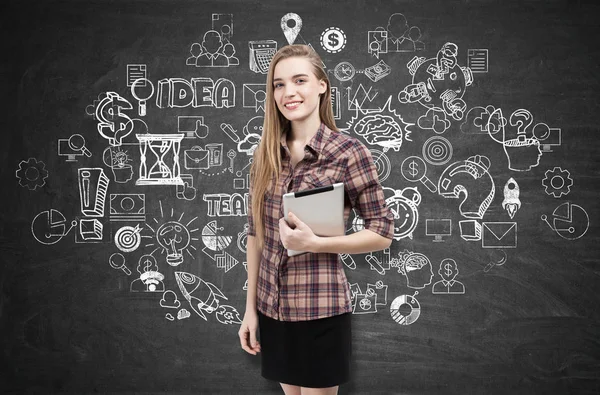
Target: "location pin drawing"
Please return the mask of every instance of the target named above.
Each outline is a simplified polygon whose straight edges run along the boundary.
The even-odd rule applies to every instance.
[[[287,40],[290,45],[294,43],[299,33],[302,26],[302,21],[299,15],[292,13],[288,13],[282,17],[281,22],[281,27],[284,34]],[[293,26],[290,26],[290,21],[293,21]]]

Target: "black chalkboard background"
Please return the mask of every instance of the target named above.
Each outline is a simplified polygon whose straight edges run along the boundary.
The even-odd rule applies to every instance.
[[[294,11],[304,23],[296,43],[309,43],[321,54],[333,85],[343,93],[362,85],[378,93],[373,104],[381,108],[390,96],[390,108],[414,125],[427,110],[423,105],[399,103],[398,94],[412,80],[406,65],[416,54],[430,60],[447,41],[458,45],[458,65],[467,66],[467,49],[489,49],[488,72],[475,74],[463,98],[469,110],[476,106],[501,108],[506,118],[516,109],[528,109],[536,122],[562,129],[562,144],[540,158],[540,163],[529,171],[510,171],[502,146],[487,136],[461,133],[461,121],[454,120],[442,136],[453,144],[451,164],[477,154],[489,157],[496,194],[482,222],[517,222],[518,247],[505,249],[506,264],[484,269],[500,252],[460,238],[458,199],[447,199],[403,178],[400,164],[410,155],[422,156],[422,145],[436,132],[412,126],[411,141],[404,141],[399,151],[389,150],[390,175],[382,184],[395,190],[416,186],[422,197],[413,237],[393,241],[390,253],[395,257],[405,249],[428,256],[435,278],[416,295],[421,309],[417,322],[400,326],[390,317],[390,302],[400,295],[415,295],[404,276],[393,267],[382,275],[372,270],[364,255],[355,256],[356,270],[346,269],[349,281],[363,289],[381,279],[388,287],[387,304],[374,313],[353,315],[353,379],[339,392],[357,394],[555,394],[600,392],[599,203],[600,61],[598,7],[594,2],[539,1],[522,2],[362,1],[301,2],[233,1],[24,1],[12,2],[2,14],[3,121],[0,304],[1,389],[6,393],[193,393],[254,394],[281,393],[278,385],[260,378],[260,360],[240,350],[236,324],[223,325],[212,312],[205,321],[191,309],[175,282],[175,271],[188,272],[219,288],[228,299],[220,301],[244,313],[244,252],[235,246],[247,220],[242,216],[210,217],[203,194],[234,194],[234,174],[226,171],[229,159],[213,174],[191,171],[198,196],[190,201],[177,199],[175,186],[134,185],[139,174],[140,148],[128,145],[135,178],[126,183],[109,182],[109,194],[146,194],[146,220],[139,249],[124,253],[110,240],[124,223],[104,221],[106,243],[77,243],[74,230],[53,245],[43,245],[34,238],[31,225],[38,214],[58,209],[67,223],[81,217],[77,168],[99,168],[112,177],[101,156],[108,143],[96,130],[97,122],[85,112],[104,92],[115,92],[134,104],[129,113],[134,118],[138,105],[127,85],[127,64],[144,64],[155,87],[162,78],[227,78],[236,86],[235,108],[158,108],[153,95],[144,120],[151,134],[178,133],[177,116],[202,115],[211,133],[207,140],[183,139],[181,153],[195,145],[223,142],[224,154],[237,145],[220,130],[223,122],[240,131],[260,111],[242,106],[242,84],[265,82],[265,75],[250,71],[248,41],[272,39],[281,47],[287,43],[279,24],[283,15]],[[160,307],[161,293],[131,293],[139,257],[152,251],[152,230],[163,220],[181,217],[185,224],[195,218],[192,245],[179,268],[169,266],[160,250],[153,253],[166,284],[192,316],[177,320],[177,310]],[[392,13],[403,13],[409,26],[419,27],[423,51],[380,54],[393,71],[377,83],[358,72],[350,81],[340,82],[333,73],[334,67],[345,60],[361,71],[379,60],[368,52],[368,31],[384,26]],[[234,29],[231,38],[240,65],[223,68],[208,68],[185,65],[192,45],[211,29],[211,14],[233,14]],[[587,232],[575,240],[564,239],[540,218],[545,214],[551,223],[556,207],[584,209],[590,219]],[[213,220],[232,241],[226,252],[240,263],[227,272],[202,251],[205,226]],[[439,263],[448,257],[456,261],[464,295],[432,294],[432,283],[440,280]],[[57,155],[58,141],[80,133],[93,156],[78,156],[75,163]],[[512,221],[502,206],[504,185],[511,176],[519,183],[521,205]],[[345,31],[347,44],[340,53],[327,53],[320,44],[320,34],[330,27]],[[425,220],[452,219],[452,234],[439,244],[426,235]],[[569,190],[551,187],[548,195],[541,181],[556,167],[568,171],[573,182]],[[131,276],[108,265],[113,253],[122,253]],[[346,128],[354,115],[343,95],[340,128]],[[247,155],[238,151],[233,168],[246,174]],[[436,184],[445,166],[428,165],[427,176]]]

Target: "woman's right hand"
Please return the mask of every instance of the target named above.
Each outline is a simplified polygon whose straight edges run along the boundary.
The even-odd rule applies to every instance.
[[[258,316],[256,311],[246,311],[239,331],[238,333],[239,335],[241,347],[247,352],[255,356],[260,350],[260,344],[257,340],[256,336],[258,328]]]

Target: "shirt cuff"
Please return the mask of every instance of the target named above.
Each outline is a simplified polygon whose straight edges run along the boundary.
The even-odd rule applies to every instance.
[[[389,239],[393,239],[394,233],[394,215],[388,208],[387,212],[387,216],[379,218],[363,219],[363,225],[364,229],[367,229],[384,237]]]

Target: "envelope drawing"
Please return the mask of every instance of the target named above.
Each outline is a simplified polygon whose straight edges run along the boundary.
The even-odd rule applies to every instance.
[[[482,222],[482,248],[517,248],[517,222]]]
[[[264,104],[266,97],[266,84],[243,84],[243,108],[254,108],[257,113],[259,109],[264,109]]]

